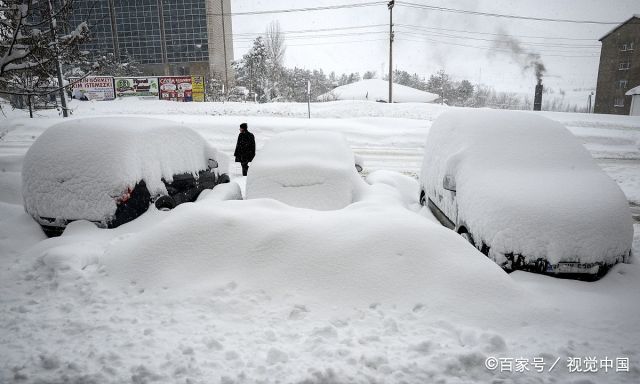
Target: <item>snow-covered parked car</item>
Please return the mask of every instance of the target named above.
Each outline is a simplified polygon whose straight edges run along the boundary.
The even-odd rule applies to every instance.
[[[586,150],[564,126],[539,115],[524,112],[481,110],[462,110],[443,113],[432,125],[426,143],[421,175],[420,203],[427,206],[442,224],[458,232],[483,253],[507,270],[523,269],[541,273],[590,279],[603,275],[610,266],[630,259],[633,234],[633,225],[625,196],[616,183],[602,171]]]
[[[160,209],[170,209],[183,202],[194,201],[202,190],[211,188],[220,183],[229,181],[227,173],[228,159],[205,141],[199,134],[189,128],[164,120],[135,117],[103,117],[70,120],[56,125],[46,130],[32,145],[25,156],[22,172],[24,205],[26,210],[41,226],[48,236],[61,235],[69,221],[88,220],[103,228],[113,228],[132,220],[146,211],[152,201]]]
[[[361,160],[355,156],[345,139],[340,133],[332,132],[303,130],[278,134],[269,140],[257,154],[248,173],[246,184],[246,199],[265,198],[272,198],[292,206],[321,210],[331,210],[340,209],[352,203],[359,190],[364,182],[358,173],[362,168]]]

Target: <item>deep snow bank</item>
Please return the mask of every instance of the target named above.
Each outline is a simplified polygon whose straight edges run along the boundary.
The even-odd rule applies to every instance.
[[[318,97],[318,101],[336,100],[384,101],[388,103],[389,89],[389,82],[379,79],[368,79],[333,88],[333,90]],[[439,95],[395,83],[393,85],[393,101],[397,103],[429,103],[434,101],[439,98]]]
[[[435,307],[472,314],[476,305],[493,306],[498,310],[504,298],[517,296],[517,290],[508,275],[453,233],[406,210],[365,203],[357,203],[342,210],[332,211],[319,211],[296,208],[271,200],[257,200],[209,203],[205,201],[178,206],[164,221],[153,227],[109,244],[100,260],[109,275],[108,280],[120,286],[134,284],[139,289],[162,288],[176,289],[214,287],[233,282],[245,289],[259,289],[292,301],[302,300],[328,307],[367,306],[374,303],[396,304],[405,307],[426,303]]]

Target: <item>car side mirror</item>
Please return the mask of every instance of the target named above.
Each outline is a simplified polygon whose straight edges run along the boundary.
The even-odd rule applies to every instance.
[[[218,168],[219,165],[217,161],[213,159],[208,159],[208,165],[210,169],[213,169]]]
[[[453,191],[451,192],[456,192],[456,185],[455,178],[451,175],[445,175],[443,179],[443,188],[446,190]]]
[[[358,173],[362,172],[363,169],[361,165],[359,164],[355,164],[355,169],[356,167],[357,172],[360,172]]]

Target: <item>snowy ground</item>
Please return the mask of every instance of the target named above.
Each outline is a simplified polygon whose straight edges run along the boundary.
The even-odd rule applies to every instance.
[[[273,134],[299,128],[325,129],[343,132],[356,152],[364,157],[370,188],[361,201],[342,210],[322,213],[289,207],[267,200],[220,202],[214,194],[170,212],[151,210],[138,220],[115,230],[99,230],[82,222],[73,224],[62,238],[45,240],[36,223],[23,212],[20,188],[22,158],[34,139],[60,118],[48,111],[32,121],[12,110],[0,125],[0,382],[152,383],[157,382],[206,383],[294,382],[315,383],[353,382],[462,383],[634,383],[640,382],[640,310],[636,304],[640,289],[640,266],[636,263],[616,266],[603,280],[593,283],[557,279],[520,272],[507,275],[451,232],[444,229],[417,205],[417,182],[412,178],[419,170],[426,135],[433,119],[446,108],[437,105],[346,102],[312,104],[312,120],[306,119],[306,104],[220,104],[131,101],[73,103],[74,116],[147,114],[190,125],[225,153],[232,154],[240,121],[248,122],[260,148]],[[567,126],[622,188],[631,204],[640,205],[640,117],[544,113]],[[489,357],[529,360],[526,372],[502,372],[484,367]],[[595,359],[598,373],[571,373],[566,360],[580,357],[584,368]],[[615,372],[616,358],[629,358],[629,372]],[[635,224],[634,254],[640,254],[640,224]],[[539,373],[532,364],[535,358],[543,359],[545,372]],[[233,178],[243,188],[239,167],[233,168]],[[607,372],[599,365],[611,359],[614,367]]]

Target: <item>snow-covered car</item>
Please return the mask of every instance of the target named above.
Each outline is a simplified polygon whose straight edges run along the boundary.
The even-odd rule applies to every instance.
[[[228,159],[205,141],[199,134],[189,128],[164,120],[135,117],[102,117],[71,120],[56,125],[46,130],[32,145],[25,156],[22,172],[23,184],[22,189],[25,209],[41,226],[48,236],[60,235],[68,223],[77,220],[88,220],[103,228],[113,228],[132,220],[146,211],[152,201],[160,209],[170,209],[181,203],[195,200],[201,191],[212,188],[219,183],[230,181],[226,171]]]
[[[246,183],[246,199],[265,198],[272,198],[292,206],[321,210],[331,210],[340,209],[352,203],[360,188],[364,182],[358,172],[362,170],[362,161],[355,156],[345,139],[340,133],[332,132],[303,130],[278,134],[269,140],[257,154],[249,170]]]
[[[625,196],[616,183],[601,170],[587,151],[564,126],[539,115],[525,112],[482,110],[458,110],[444,113],[435,120],[427,138],[421,174],[420,203],[427,206],[442,224],[458,232],[483,253],[508,271],[520,269],[560,276],[589,279],[601,276],[614,264],[629,261],[633,236],[632,220]]]

